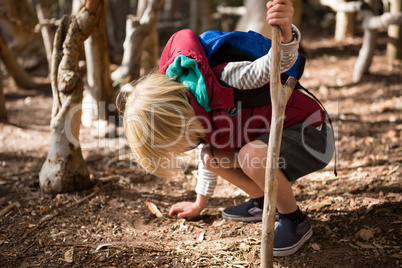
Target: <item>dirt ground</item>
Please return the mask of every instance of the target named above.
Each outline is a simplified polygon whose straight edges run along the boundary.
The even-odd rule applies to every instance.
[[[195,199],[195,165],[190,165],[181,175],[168,179],[160,179],[146,173],[132,162],[123,135],[113,139],[96,139],[96,129],[82,129],[83,153],[95,183],[93,187],[82,192],[47,195],[39,190],[38,173],[46,157],[50,139],[49,126],[52,97],[49,85],[36,90],[17,89],[8,77],[4,82],[4,87],[10,124],[0,124],[0,211],[12,203],[13,208],[0,219],[0,266],[7,267],[258,267],[260,262],[261,223],[240,223],[223,220],[220,216],[222,208],[248,200],[244,193],[220,179],[214,196],[201,216],[188,220],[167,217],[170,206],[176,202]],[[335,43],[331,36],[316,38],[306,35],[302,43],[308,62],[301,83],[321,99],[332,116],[337,135],[338,163],[338,177],[333,174],[333,162],[323,170],[299,179],[293,186],[300,206],[311,217],[314,235],[297,253],[289,257],[275,258],[275,267],[402,267],[402,217],[401,213],[402,143],[402,62],[396,62],[394,68],[388,68],[385,55],[386,38],[381,37],[370,71],[359,84],[353,84],[351,76],[362,38],[351,38],[343,43]],[[152,203],[161,211],[163,217],[156,217],[147,207]],[[37,79],[47,79],[36,72]]]

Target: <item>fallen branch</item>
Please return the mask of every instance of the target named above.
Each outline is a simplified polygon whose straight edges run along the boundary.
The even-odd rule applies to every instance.
[[[387,26],[392,25],[394,25],[392,24],[398,25],[402,24],[402,14],[401,12],[396,14],[386,13],[383,14],[378,16],[373,16],[369,19],[363,23],[363,28],[366,29],[372,30],[389,27]]]
[[[364,2],[358,1],[345,2],[337,0],[308,0],[309,4],[316,6],[321,5],[330,7],[333,10],[337,12],[350,12],[350,13],[359,11],[361,10],[363,5],[364,5]]]
[[[20,241],[21,241],[26,238],[29,234],[33,233],[34,231],[38,229],[42,226],[47,222],[56,217],[73,208],[92,198],[93,197],[113,183],[115,181],[111,181],[105,184],[94,192],[87,196],[68,206],[58,211],[54,214],[52,215],[48,215],[42,218],[37,225],[32,229],[27,232],[21,237]]]
[[[9,212],[15,207],[20,204],[18,203],[20,202],[14,202],[10,204],[0,211],[0,217],[5,215]]]
[[[20,257],[21,256],[24,254],[37,243],[39,242],[36,240],[32,243],[20,253]]]
[[[242,6],[238,7],[234,7],[226,6],[219,5],[217,8],[218,13],[221,15],[234,15],[241,16],[245,15],[247,11],[246,7]]]

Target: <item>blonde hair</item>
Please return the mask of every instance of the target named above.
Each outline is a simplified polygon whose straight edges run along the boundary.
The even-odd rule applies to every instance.
[[[198,143],[198,140],[203,136],[204,130],[200,121],[196,118],[195,113],[186,96],[187,88],[184,84],[178,82],[174,79],[158,73],[155,71],[142,78],[132,85],[133,91],[128,95],[125,106],[124,119],[124,124],[125,134],[135,159],[146,171],[162,177],[166,177],[174,174],[180,168],[175,165],[177,157],[183,153],[185,149]]]

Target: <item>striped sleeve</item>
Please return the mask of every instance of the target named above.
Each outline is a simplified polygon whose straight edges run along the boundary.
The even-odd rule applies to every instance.
[[[220,79],[231,86],[241,89],[251,89],[258,88],[269,82],[271,65],[271,49],[267,54],[261,57],[252,62],[251,61],[231,62],[223,69]],[[300,31],[298,30],[296,26],[292,25],[292,30],[294,37],[293,41],[286,44],[282,44],[281,65],[281,73],[285,72],[291,68],[297,60],[298,54],[298,50],[301,37]]]
[[[207,170],[202,163],[201,161],[198,166],[198,177],[197,184],[195,190],[196,193],[205,196],[211,196],[215,193],[214,192],[217,182],[217,175],[213,172]]]

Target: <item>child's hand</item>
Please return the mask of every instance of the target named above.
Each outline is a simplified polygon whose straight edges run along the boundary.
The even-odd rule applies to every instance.
[[[276,25],[280,27],[282,31],[282,43],[288,43],[293,40],[293,36],[291,28],[294,9],[290,0],[275,0],[267,3],[266,5],[268,10],[266,19],[269,25]]]
[[[194,202],[179,202],[181,203],[177,203],[172,206],[169,212],[169,216],[173,217],[173,215],[177,214],[178,218],[188,218],[195,217],[199,215],[203,209],[204,208],[199,207],[199,205]]]

